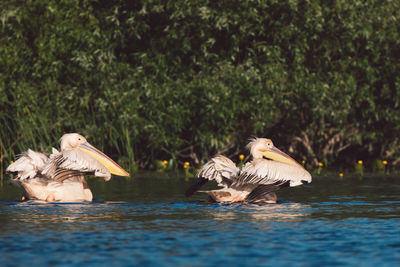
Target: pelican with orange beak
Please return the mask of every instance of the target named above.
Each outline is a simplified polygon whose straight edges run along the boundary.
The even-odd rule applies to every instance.
[[[221,155],[215,157],[205,164],[196,175],[198,181],[186,190],[185,195],[190,196],[194,193],[199,190],[202,185],[211,180],[215,180],[223,189],[207,191],[198,191],[208,194],[211,201],[229,203],[239,202],[259,204],[277,203],[276,191],[282,188],[298,186],[304,184],[311,183],[312,178],[309,172],[292,158],[274,146],[270,139],[262,138],[253,138],[248,145],[253,160],[245,164],[242,168],[238,168],[229,158]]]
[[[16,175],[11,181],[11,183],[23,189],[23,200],[40,200],[50,202],[56,201],[67,202],[91,202],[93,198],[92,193],[84,177],[89,174],[102,178],[106,181],[111,180],[111,174],[122,176],[130,176],[130,174],[123,169],[111,159],[99,150],[87,142],[86,138],[76,133],[68,133],[61,136],[61,152],[54,148],[52,154],[48,155],[30,150],[23,152],[16,161],[8,166],[7,172],[16,173]]]

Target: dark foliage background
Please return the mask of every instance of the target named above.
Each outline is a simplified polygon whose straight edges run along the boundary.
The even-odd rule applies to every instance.
[[[145,168],[152,167],[155,159],[171,159],[179,165],[186,160],[197,166],[218,152],[230,156],[247,153],[244,148],[250,136],[270,137],[279,148],[315,167],[320,161],[330,166],[349,166],[359,158],[367,162],[385,159],[394,167],[400,162],[400,59],[400,2],[387,0],[315,1],[294,0],[280,1],[245,1],[125,0],[2,0],[0,4],[0,137],[1,165],[6,166],[19,153],[29,148],[48,151],[65,132],[81,132],[93,144],[123,164]]]

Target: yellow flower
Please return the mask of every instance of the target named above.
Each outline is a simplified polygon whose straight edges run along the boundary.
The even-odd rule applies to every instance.
[[[322,167],[323,165],[322,161],[321,163],[320,161],[318,164],[319,167]]]
[[[362,160],[358,160],[358,162],[357,163],[361,165],[363,164],[363,161]]]
[[[342,177],[343,177],[343,173],[339,173],[339,176]]]
[[[183,167],[186,168],[191,164],[189,162],[185,162]]]
[[[383,165],[387,165],[389,163],[385,160],[383,160],[382,163]]]
[[[15,163],[13,162],[15,161],[11,160],[11,164]]]
[[[167,165],[168,163],[167,159],[166,161],[165,159],[163,162],[164,165]]]
[[[241,155],[240,153],[239,158],[241,161],[243,160],[245,156],[242,154]]]
[[[302,164],[304,165],[305,164],[305,160],[302,160]]]

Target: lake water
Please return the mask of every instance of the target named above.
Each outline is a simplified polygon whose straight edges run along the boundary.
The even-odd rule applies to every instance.
[[[198,194],[186,199],[182,193],[194,180],[188,180],[177,174],[141,173],[130,179],[115,176],[109,183],[91,178],[89,182],[95,198],[94,203],[61,203],[49,204],[33,202],[17,202],[21,195],[20,190],[4,183],[0,190],[0,266],[83,266],[215,266],[219,265],[244,266],[256,265],[287,266],[400,266],[400,176],[369,176],[315,177],[312,184],[278,191],[280,203],[266,206],[215,204],[205,203],[206,195]]]

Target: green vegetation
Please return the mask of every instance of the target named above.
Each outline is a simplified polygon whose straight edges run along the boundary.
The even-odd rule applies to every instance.
[[[261,1],[195,1],[177,0],[171,1],[151,0],[147,1],[55,0],[3,0],[0,4],[0,141],[2,168],[27,148],[48,151],[65,132],[78,132],[86,136],[90,142],[127,167],[156,168],[155,160],[169,160],[172,166],[182,168],[186,160],[196,167],[217,152],[236,157],[241,153],[248,155],[245,146],[250,136],[269,137],[279,147],[307,166],[318,168],[318,163],[323,162],[325,166],[353,166],[357,160],[363,160],[365,167],[377,160],[388,160],[388,168],[400,163],[400,39],[399,34],[400,2],[388,0],[317,1],[313,0]]]

